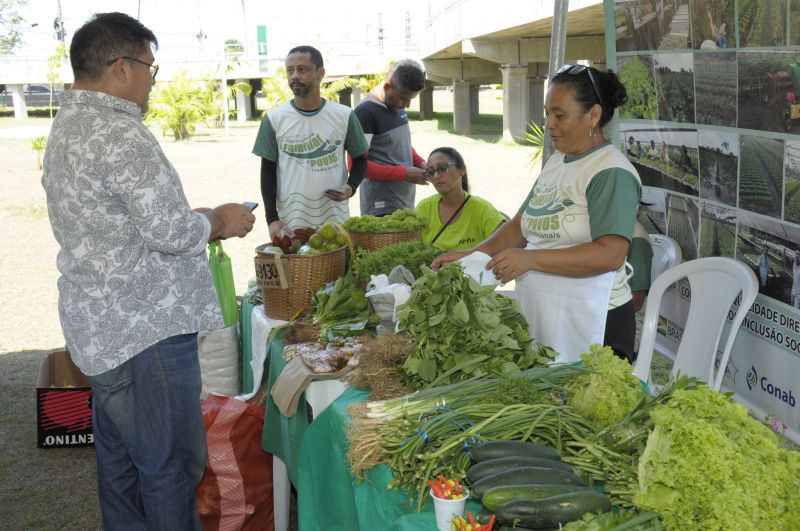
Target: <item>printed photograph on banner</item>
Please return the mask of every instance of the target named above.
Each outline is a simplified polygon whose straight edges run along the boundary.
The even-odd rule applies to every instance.
[[[739,208],[780,219],[783,201],[783,155],[784,141],[780,139],[745,135],[740,136],[740,151],[741,155],[739,183]]]
[[[736,250],[736,258],[752,268],[759,281],[759,293],[790,305],[792,305],[792,293],[800,293],[800,284],[794,281],[800,274],[800,265],[796,265],[800,260],[798,252],[800,248],[800,227],[739,210]]]
[[[699,174],[697,136],[697,129],[660,127],[643,127],[637,124],[623,124],[619,127],[627,157],[636,168],[644,186],[658,187],[695,196],[699,195]]]
[[[687,197],[670,194],[668,198],[668,208],[667,215],[668,225],[667,236],[675,240],[681,249],[683,262],[698,258],[699,224],[700,219],[698,201]]]
[[[738,127],[764,131],[800,133],[800,49],[775,51],[739,51],[738,56]]]
[[[708,202],[703,202],[701,206],[700,235],[700,257],[718,256],[734,258],[736,245],[736,213],[734,209],[726,206]]]
[[[697,123],[730,127],[736,127],[737,91],[736,52],[732,51],[720,52],[698,52],[694,54],[695,90],[695,97],[696,119]]]
[[[691,22],[693,47],[701,49],[713,49],[736,48],[736,43],[734,9],[734,0],[692,0],[692,17]]]
[[[698,135],[700,190],[700,197],[720,202],[733,207],[737,206],[737,177],[739,157],[739,139],[737,134],[713,131],[699,130]]]
[[[634,119],[657,120],[658,116],[658,102],[655,89],[653,57],[649,55],[632,55],[617,58],[617,72],[620,80],[625,87],[628,97],[626,103],[619,109],[620,119]]]
[[[786,0],[739,0],[739,38],[741,47],[752,47],[781,46],[786,45],[786,34],[787,4]]]
[[[617,52],[663,49],[678,49],[689,48],[690,37],[689,32],[689,0],[615,0],[614,5]]]
[[[691,53],[660,53],[654,55],[655,67],[656,92],[658,96],[658,115],[660,120],[687,123],[695,123],[693,58]]]
[[[789,0],[790,12],[790,21],[789,25],[790,29],[789,41],[790,45],[796,45],[800,44],[800,0]]]
[[[650,234],[666,234],[667,228],[666,204],[667,192],[662,189],[643,186],[641,200],[637,215],[637,220],[645,229]]]
[[[783,220],[800,225],[800,141],[788,140],[785,143],[785,147],[784,202],[784,211]]]

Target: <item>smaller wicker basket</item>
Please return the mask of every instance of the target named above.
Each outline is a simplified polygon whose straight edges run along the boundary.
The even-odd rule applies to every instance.
[[[390,245],[407,241],[417,241],[421,240],[421,229],[411,231],[379,233],[347,231],[350,237],[354,247],[370,251]]]
[[[313,293],[329,282],[333,282],[345,273],[346,246],[333,251],[312,255],[277,255],[259,251],[268,244],[256,248],[256,255],[254,259],[256,275],[264,300],[264,309],[267,317],[274,319],[288,320],[292,318],[301,310],[310,305]]]

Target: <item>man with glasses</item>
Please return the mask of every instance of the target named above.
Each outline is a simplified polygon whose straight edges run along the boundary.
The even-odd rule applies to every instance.
[[[91,383],[99,499],[104,529],[202,529],[195,501],[195,489],[203,475],[206,461],[205,431],[199,400],[201,385],[197,346],[197,331],[224,327],[204,248],[209,241],[248,234],[256,218],[241,204],[225,204],[216,208],[191,210],[178,176],[142,119],[157,69],[154,63],[155,34],[136,20],[122,13],[96,14],[74,34],[69,53],[75,80],[73,88],[61,95],[61,107],[53,123],[44,160],[43,183],[53,232],[60,247],[57,257],[60,319],[71,357]]]
[[[366,174],[360,193],[360,208],[362,214],[382,216],[404,208],[413,209],[415,202],[415,185],[427,185],[423,172],[425,162],[412,147],[410,131],[406,109],[425,85],[425,75],[418,63],[411,60],[401,60],[391,66],[382,83],[375,87],[355,109],[356,113],[370,145],[367,157],[368,162]]]

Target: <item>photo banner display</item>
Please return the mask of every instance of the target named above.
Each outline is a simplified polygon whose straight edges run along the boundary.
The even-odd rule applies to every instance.
[[[791,439],[800,442],[800,412],[796,405],[800,384],[800,0],[604,0],[608,68],[615,69],[628,92],[628,101],[620,110],[614,133],[622,150],[639,173],[644,188],[639,220],[650,233],[668,236],[680,246],[684,261],[709,256],[724,256],[740,260],[754,271],[759,283],[759,295],[739,331],[723,381],[723,389],[734,392],[736,399],[763,416],[768,414]],[[673,357],[682,334],[691,295],[688,283],[678,283],[665,296],[659,317],[657,349]]]

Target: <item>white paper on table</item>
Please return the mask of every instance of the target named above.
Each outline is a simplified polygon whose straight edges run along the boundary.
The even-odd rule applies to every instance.
[[[260,387],[262,381],[264,364],[267,357],[267,342],[272,329],[287,323],[287,321],[268,318],[265,313],[263,305],[259,305],[252,308],[251,323],[251,357],[250,364],[253,375],[253,389],[249,392],[243,389],[243,394],[234,398],[241,400],[247,400],[253,397],[257,392]]]
[[[492,259],[489,255],[482,252],[474,252],[458,261],[462,266],[466,274],[467,274],[477,281],[483,286],[498,285],[498,281],[492,270],[486,270],[486,264]]]

